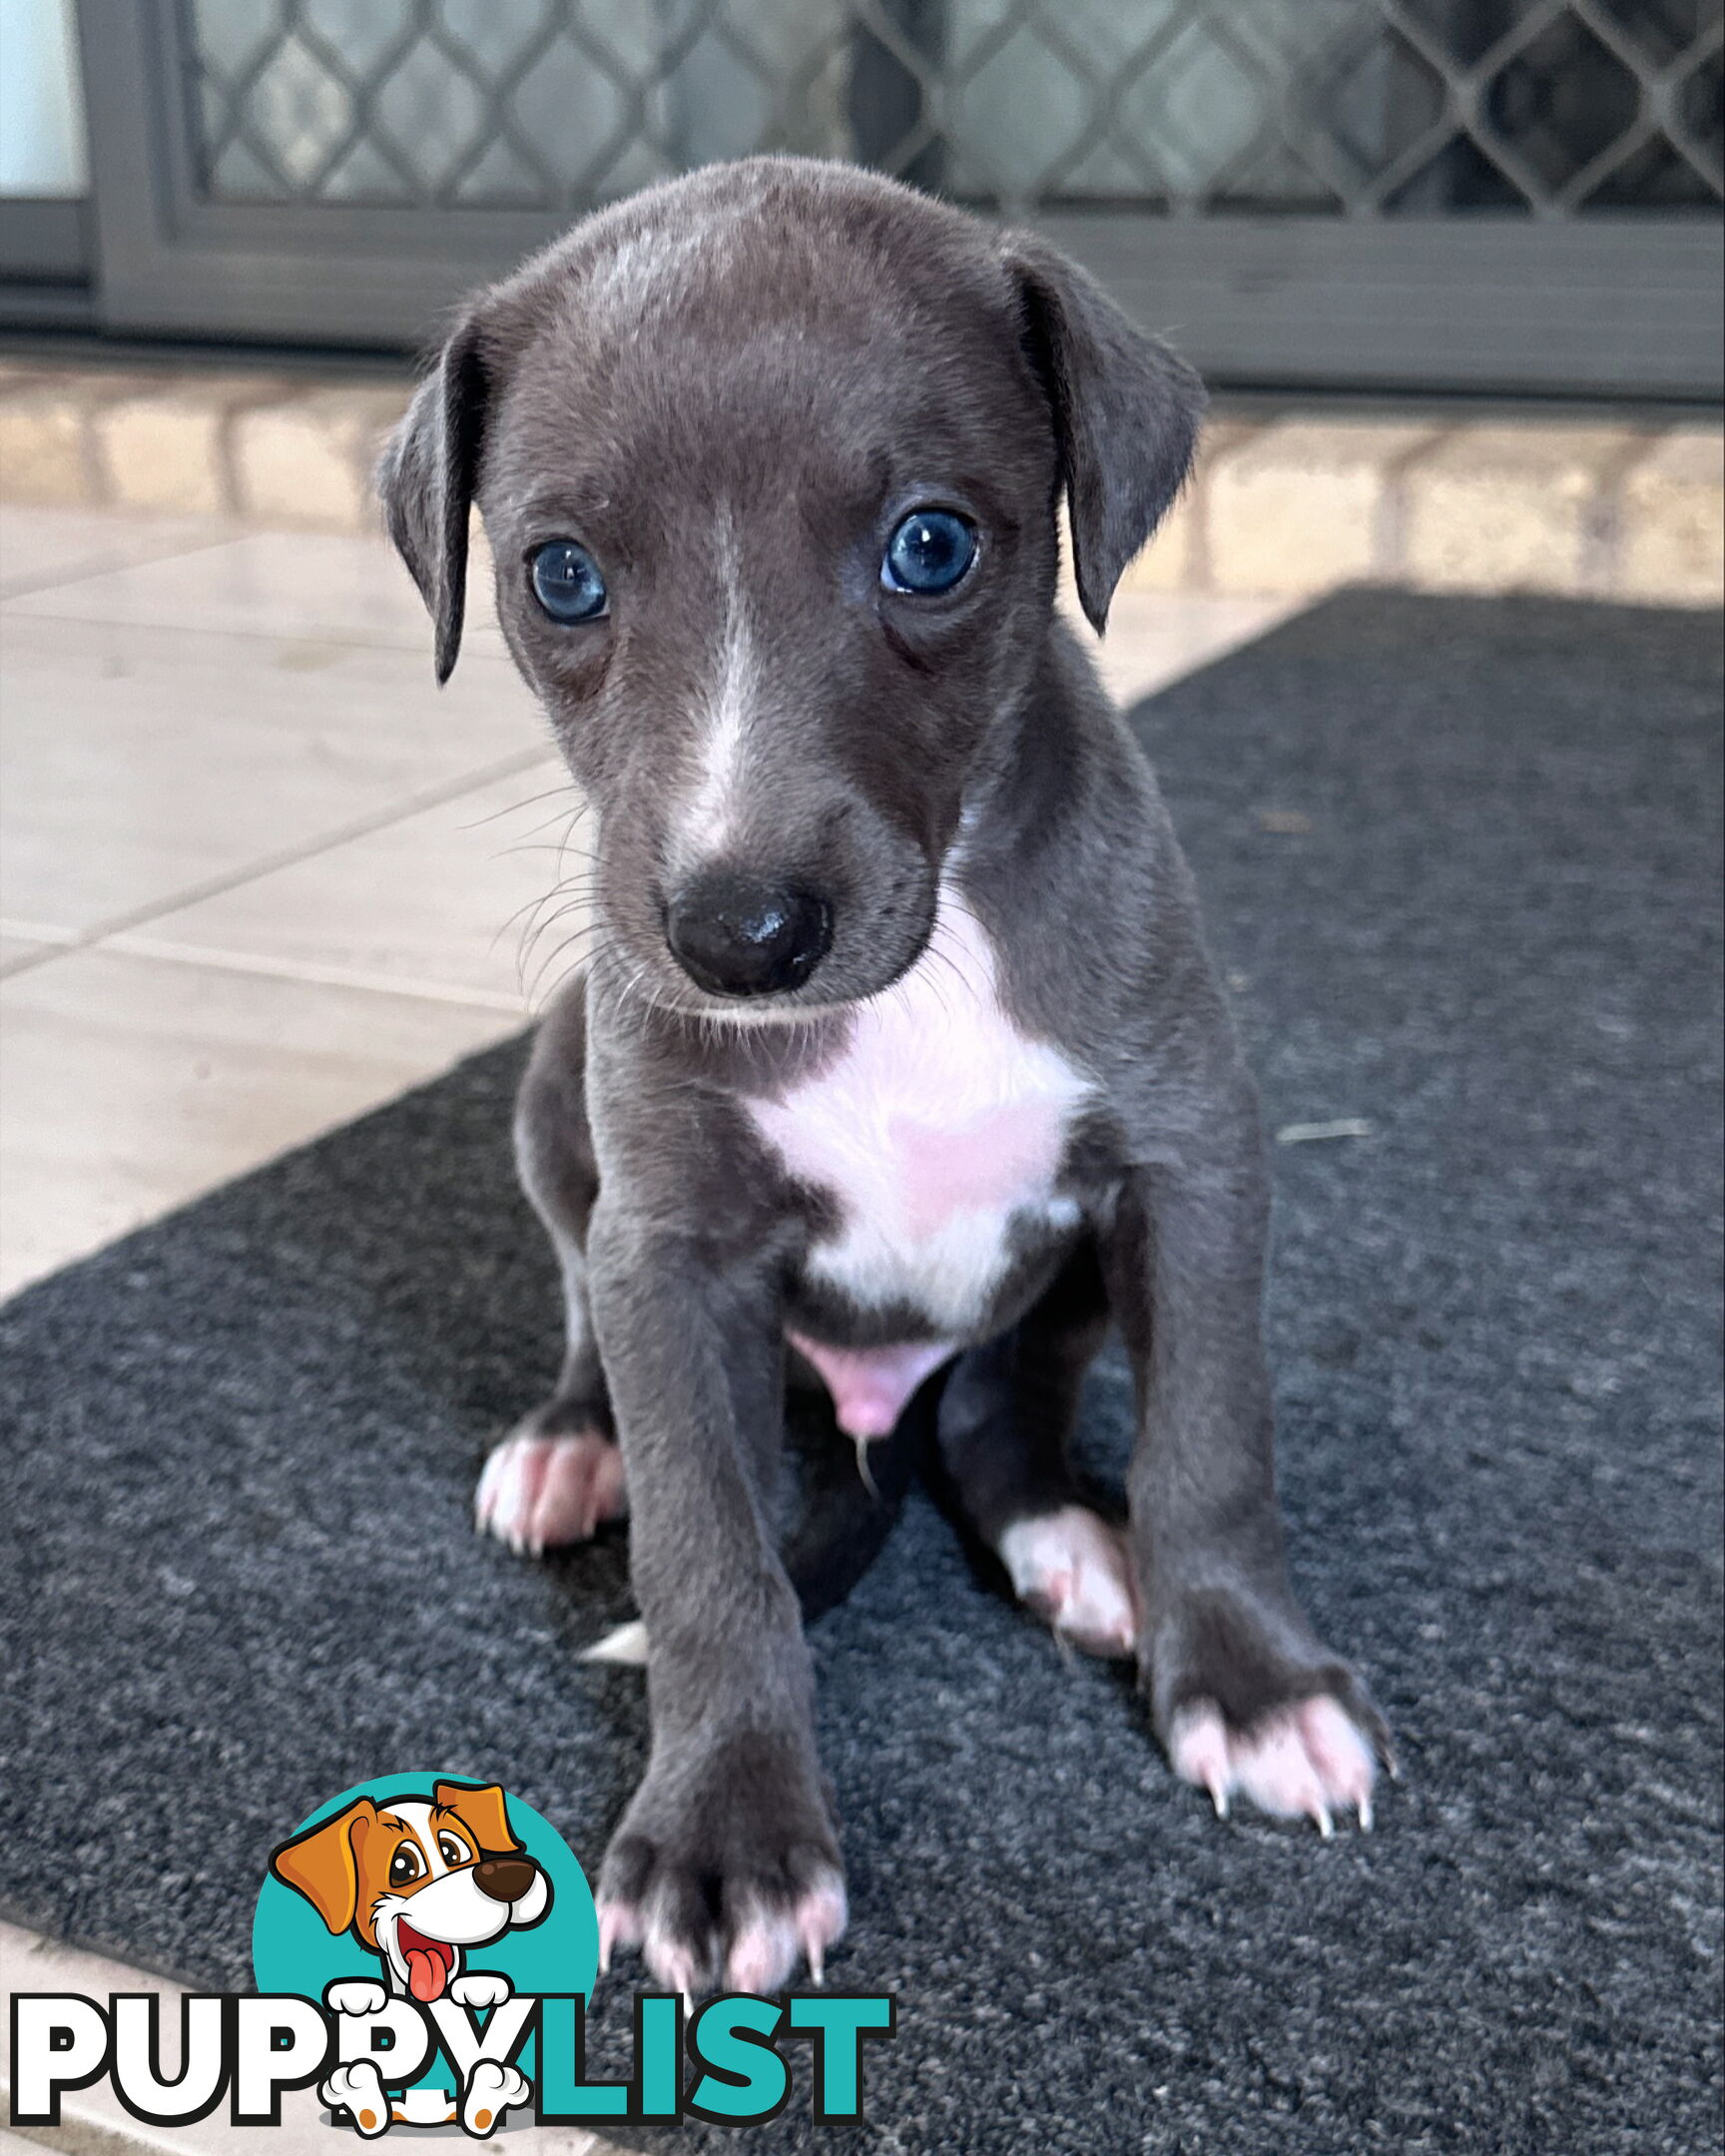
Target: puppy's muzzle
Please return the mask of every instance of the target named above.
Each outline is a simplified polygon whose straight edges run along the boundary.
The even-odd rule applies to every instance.
[[[475,1886],[489,1898],[502,1903],[512,1903],[522,1898],[529,1890],[537,1874],[537,1867],[530,1860],[511,1858],[486,1859],[474,1866],[472,1875]]]
[[[714,871],[692,879],[673,896],[666,917],[666,941],[686,973],[699,987],[713,994],[736,997],[788,992],[804,985],[832,944],[832,911],[825,898],[801,885],[768,883],[726,871]]]

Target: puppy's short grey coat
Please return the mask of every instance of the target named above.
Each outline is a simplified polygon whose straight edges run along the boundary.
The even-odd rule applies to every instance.
[[[504,634],[597,817],[592,957],[543,1023],[519,1105],[518,1156],[567,1281],[568,1356],[555,1396],[493,1455],[480,1490],[481,1520],[520,1546],[577,1538],[628,1503],[634,1584],[650,1641],[651,1764],[606,1856],[599,1894],[605,1943],[638,1941],[662,1981],[772,1989],[805,1953],[815,1968],[846,1919],[836,1819],[813,1743],[810,1659],[774,1528],[786,1382],[825,1385],[837,1426],[862,1446],[932,1399],[951,1486],[1025,1601],[1086,1647],[1135,1655],[1154,1727],[1185,1780],[1295,1816],[1368,1809],[1385,1731],[1356,1677],[1314,1637],[1285,1579],[1260,1313],[1267,1205],[1255,1095],[1202,939],[1191,880],[1151,773],[1055,608],[1060,497],[1066,497],[1079,596],[1093,624],[1185,477],[1203,404],[1197,378],[1056,253],[850,168],[774,158],[709,169],[606,210],[470,305],[386,452],[380,479],[392,533],[434,616],[439,679],[457,659],[471,504],[484,514]],[[1081,1377],[1111,1319],[1135,1370],[1138,1426],[1123,1533],[1087,1506],[1064,1457]],[[941,589],[907,588],[890,564],[914,520],[917,544],[968,533],[968,566]],[[539,581],[547,559],[586,580],[577,619]]]

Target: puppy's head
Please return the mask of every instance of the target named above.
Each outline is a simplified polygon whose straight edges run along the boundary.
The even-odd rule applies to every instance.
[[[397,1798],[380,1807],[367,1796],[281,1846],[271,1857],[271,1874],[311,1902],[332,1934],[347,1930],[390,1964],[401,1986],[423,2002],[439,1996],[459,1967],[462,1947],[491,1942],[505,1931],[539,1922],[550,1905],[549,1881],[517,1841],[508,1821],[505,1793],[499,1787],[437,1783],[429,1798]]]
[[[498,614],[513,655],[541,699],[596,817],[596,958],[679,1009],[785,1014],[875,994],[913,963],[931,930],[941,869],[969,808],[1011,768],[1045,676],[1064,490],[1082,605],[1100,629],[1120,574],[1179,490],[1203,405],[1196,377],[1055,252],[848,167],[769,158],[707,169],[603,212],[470,307],[385,453],[379,479],[392,533],[433,614],[440,680],[458,655],[470,505],[480,505],[496,565]]]

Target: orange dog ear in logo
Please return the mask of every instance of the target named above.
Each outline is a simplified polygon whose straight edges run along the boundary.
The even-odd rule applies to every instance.
[[[346,1930],[353,1922],[358,1906],[358,1870],[354,1839],[361,1841],[378,1814],[371,1798],[360,1798],[340,1813],[282,1845],[273,1854],[269,1866],[274,1877],[309,1900],[333,1935]]]
[[[439,1808],[452,1812],[471,1830],[478,1850],[487,1854],[510,1853],[522,1847],[511,1829],[507,1812],[505,1792],[497,1785],[474,1787],[439,1781],[433,1785],[433,1800]]]

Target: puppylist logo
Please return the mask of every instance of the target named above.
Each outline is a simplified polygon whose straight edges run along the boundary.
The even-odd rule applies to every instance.
[[[14,1994],[12,2124],[57,2127],[63,2094],[106,2078],[131,2116],[159,2127],[191,2124],[226,2103],[234,2126],[280,2126],[282,2093],[314,2086],[333,2119],[367,2140],[394,2129],[458,2127],[469,2138],[487,2139],[511,2118],[591,2127],[693,2118],[740,2126],[772,2118],[791,2101],[793,2070],[779,2040],[806,2038],[811,2112],[820,2122],[862,2119],[864,2041],[894,2034],[895,2003],[885,1994],[719,1994],[690,2012],[677,1994],[644,1992],[635,1997],[633,2070],[625,2082],[586,2079],[586,2013],[598,1967],[598,1927],[591,1890],[567,1843],[533,1810],[498,1787],[444,1775],[396,1775],[350,1789],[317,1810],[273,1852],[254,1921],[255,1994],[189,1994],[182,2005],[178,2076],[164,2077],[159,1996],[115,1994],[104,2002],[69,1993]]]

